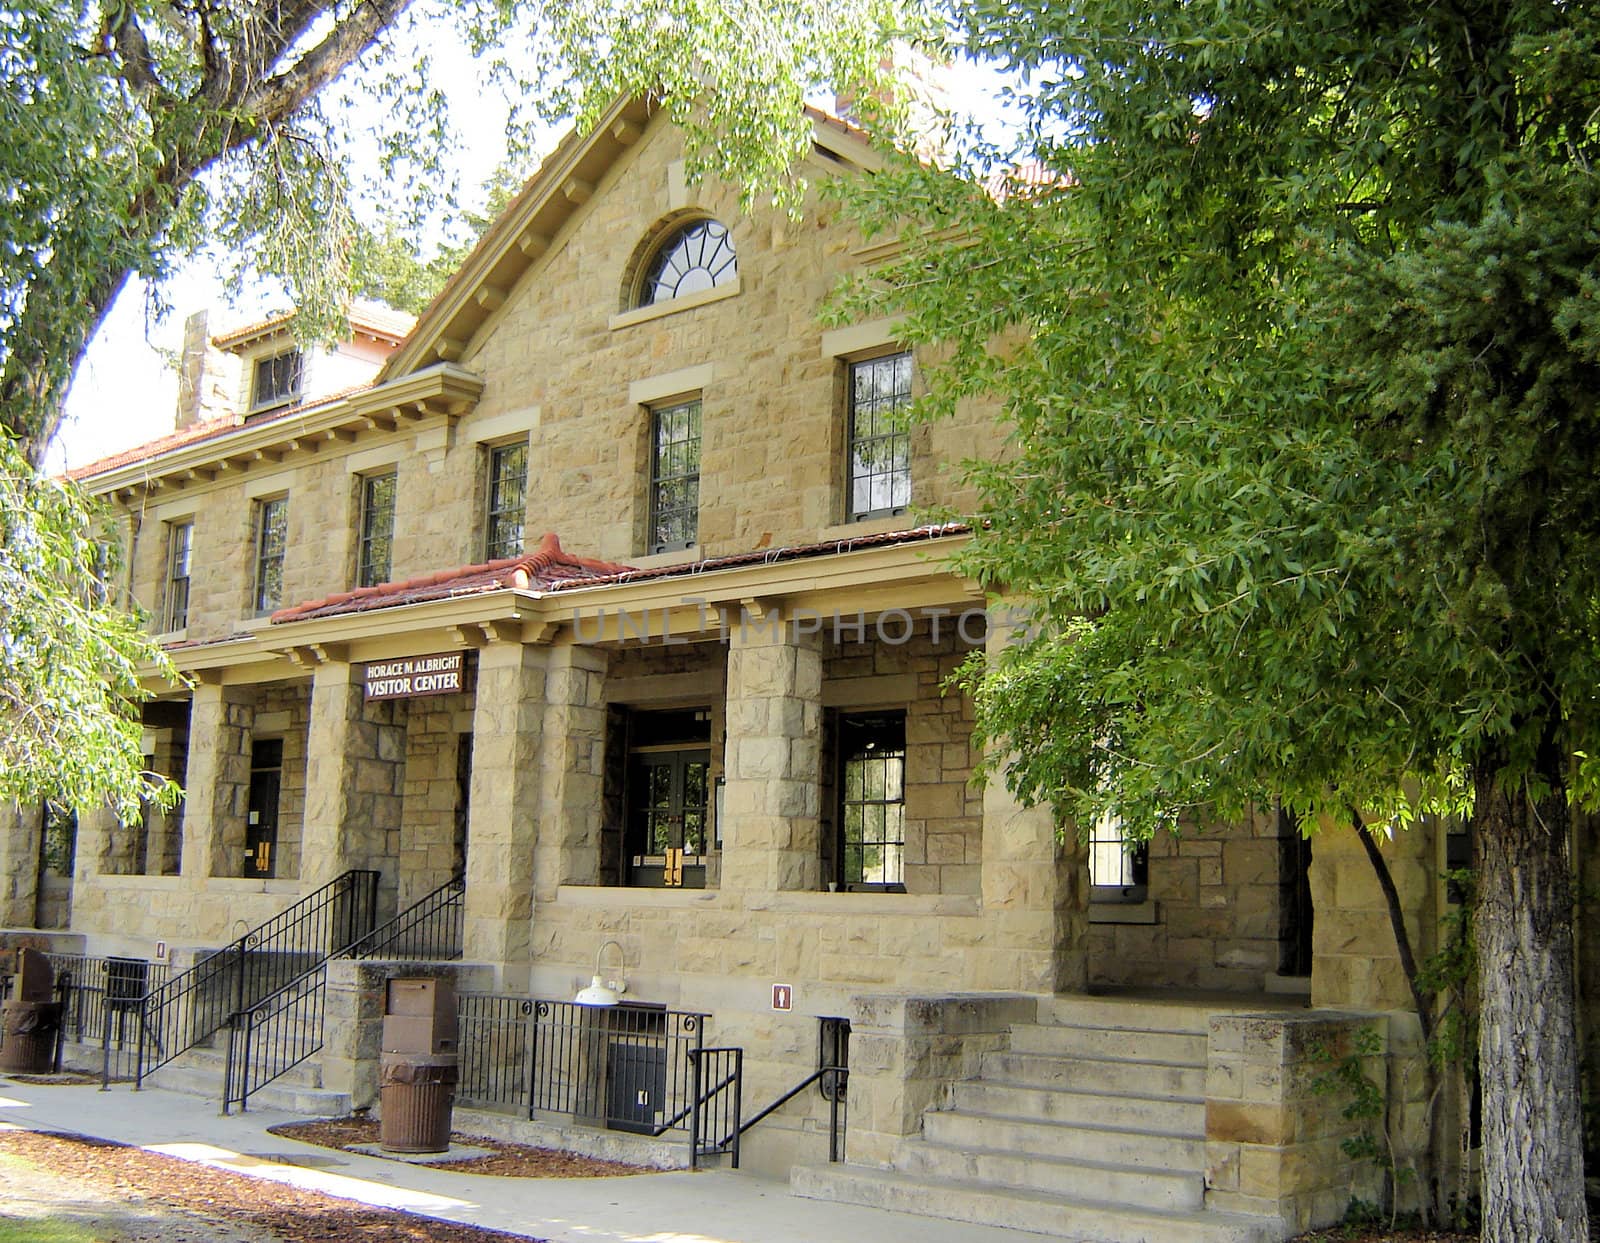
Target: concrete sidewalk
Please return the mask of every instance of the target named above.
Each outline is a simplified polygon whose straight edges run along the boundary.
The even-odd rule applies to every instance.
[[[267,1109],[226,1117],[200,1097],[153,1088],[136,1093],[124,1085],[103,1093],[94,1087],[23,1085],[0,1079],[0,1125],[89,1135],[373,1205],[565,1243],[893,1243],[1039,1243],[1039,1235],[791,1197],[785,1183],[740,1172],[719,1170],[594,1179],[522,1179],[466,1174],[317,1147],[267,1133],[267,1127],[299,1119]]]

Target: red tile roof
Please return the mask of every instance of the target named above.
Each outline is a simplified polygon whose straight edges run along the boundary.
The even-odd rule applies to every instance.
[[[276,611],[270,619],[275,624],[356,613],[407,604],[488,593],[497,590],[546,591],[565,579],[591,579],[626,572],[630,566],[573,555],[563,551],[555,534],[546,534],[533,551],[521,555],[334,594]]]
[[[351,306],[348,315],[352,331],[387,339],[397,344],[409,333],[415,322],[415,317],[378,303],[359,301]],[[255,338],[290,329],[295,314],[291,311],[276,314],[212,337],[212,345],[224,350]]]
[[[303,402],[255,414],[230,414],[202,422],[69,470],[68,477],[79,482],[122,467],[157,457],[166,452],[221,436],[247,426],[252,428],[269,423],[314,412],[370,388],[372,384],[360,384]]]
[[[919,542],[970,532],[970,526],[964,522],[926,525],[904,530],[861,535],[781,548],[765,549],[713,558],[691,563],[643,569],[624,567],[612,573],[582,578],[567,578],[547,588],[552,592],[589,587],[621,584],[677,576],[692,576],[714,571],[752,565],[765,565],[829,554],[839,554],[863,549]]]

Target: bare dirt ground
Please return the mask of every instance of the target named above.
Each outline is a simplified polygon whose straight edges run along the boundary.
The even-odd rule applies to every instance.
[[[527,1238],[383,1210],[83,1136],[0,1130],[0,1239],[69,1238],[102,1243],[335,1243],[527,1243]],[[44,1225],[77,1227],[69,1232],[43,1233]]]
[[[454,1143],[489,1149],[492,1155],[439,1163],[437,1167],[451,1172],[523,1178],[580,1178],[646,1174],[659,1172],[649,1168],[587,1157],[554,1149],[532,1147],[454,1132],[451,1138]],[[356,1145],[371,1145],[379,1142],[379,1123],[358,1117],[288,1124],[268,1128],[273,1134],[333,1149],[346,1149]]]

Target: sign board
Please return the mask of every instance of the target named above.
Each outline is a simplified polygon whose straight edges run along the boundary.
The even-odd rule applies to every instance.
[[[793,992],[792,986],[785,984],[773,984],[771,1006],[774,1011],[788,1011],[792,1010]]]
[[[165,941],[157,941],[155,948],[154,957],[157,962],[167,962],[169,957],[168,943]]]
[[[448,652],[367,663],[365,667],[364,687],[365,699],[371,701],[418,698],[460,692],[465,686],[465,652]]]

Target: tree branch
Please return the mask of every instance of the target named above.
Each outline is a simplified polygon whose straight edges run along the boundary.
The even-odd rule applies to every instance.
[[[272,71],[330,5],[324,0],[294,0],[288,3],[256,5],[236,40],[237,60],[246,69],[226,102],[243,107],[250,114],[261,116],[265,112],[259,97],[275,83],[296,72],[331,43],[339,42],[348,30],[372,27],[359,44],[320,85],[331,79],[370,43],[373,37],[407,5],[403,4],[386,16],[377,15],[376,10],[393,7],[392,0],[369,0],[356,4],[347,17],[337,21],[329,35],[283,75],[272,76]],[[266,118],[276,122],[316,91],[314,87],[290,107]]]
[[[1402,906],[1387,863],[1363,818],[1355,808],[1347,806],[1347,813],[1375,873],[1384,898],[1395,940],[1399,959],[1418,1014],[1424,1044],[1431,1042],[1433,1034],[1433,995],[1423,990],[1418,981],[1418,969],[1406,926]]]

